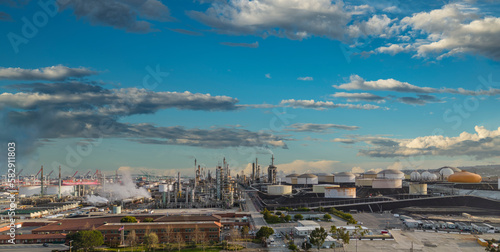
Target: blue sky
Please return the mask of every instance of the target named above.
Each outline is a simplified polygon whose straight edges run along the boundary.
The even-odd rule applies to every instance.
[[[325,0],[197,1],[138,1],[120,0],[98,1],[65,0],[58,2],[58,10],[49,15],[37,1],[0,1],[1,40],[0,75],[1,141],[16,141],[20,166],[33,173],[41,165],[52,167],[62,163],[65,171],[102,169],[108,171],[119,169],[151,170],[158,174],[191,173],[195,157],[208,168],[213,168],[225,156],[236,171],[247,169],[256,156],[267,166],[272,152],[279,167],[284,172],[330,172],[394,168],[431,169],[446,165],[499,164],[500,119],[495,116],[499,102],[500,19],[497,14],[499,5],[487,1],[447,2],[432,4],[383,1],[371,6],[367,1],[334,2]],[[104,132],[98,127],[101,122],[110,122],[113,130]],[[95,133],[91,138],[84,130]]]

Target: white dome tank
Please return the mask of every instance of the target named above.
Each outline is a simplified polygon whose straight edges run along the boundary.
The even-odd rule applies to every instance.
[[[447,179],[450,175],[454,174],[454,171],[450,168],[442,168],[439,172],[439,173],[443,179]]]
[[[421,174],[417,171],[413,171],[410,175],[410,180],[413,181],[420,181],[421,179]]]

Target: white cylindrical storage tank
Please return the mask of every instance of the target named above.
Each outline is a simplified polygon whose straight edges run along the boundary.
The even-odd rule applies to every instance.
[[[400,179],[374,179],[372,184],[372,188],[402,188],[402,180]]]
[[[340,187],[339,185],[325,184],[320,184],[316,185],[313,185],[313,192],[316,193],[325,193],[325,188],[328,187]]]
[[[121,206],[113,206],[112,211],[113,214],[121,214]]]
[[[312,174],[301,174],[303,175],[298,176],[297,180],[297,184],[310,185],[318,184],[318,178],[316,175]]]
[[[417,171],[413,171],[410,175],[410,180],[413,181],[420,181],[421,179],[421,174]]]
[[[28,197],[42,193],[41,192],[41,186],[20,186],[19,189],[19,193],[17,194],[23,194],[27,197]]]
[[[445,168],[443,168],[439,170],[439,174],[442,176],[439,176],[443,179],[447,179],[450,175],[454,174],[454,172],[451,168],[447,167]]]
[[[342,173],[335,174],[334,181],[336,183],[355,183],[355,178],[356,178],[354,174],[350,172],[340,172]]]
[[[414,183],[410,183],[409,188],[409,194],[423,195],[427,195],[427,184]]]
[[[332,187],[326,187],[325,190],[325,198],[356,198],[356,188],[351,188],[353,187],[348,188]]]
[[[388,169],[382,171],[377,174],[377,178],[384,179],[404,179],[404,173],[399,170],[392,169]]]
[[[285,183],[290,184],[297,184],[297,179],[299,175],[300,174],[296,174],[295,173],[287,175],[285,179]]]
[[[292,186],[288,185],[268,185],[267,188],[268,194],[271,195],[280,195],[291,194],[292,192]]]
[[[74,186],[61,186],[61,195],[72,195],[74,192]],[[57,195],[59,192],[59,187],[57,186],[50,186],[46,188],[45,193],[47,195]]]

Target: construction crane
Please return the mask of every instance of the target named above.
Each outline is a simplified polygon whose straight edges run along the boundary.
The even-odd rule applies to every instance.
[[[89,170],[85,175],[83,178],[86,178],[88,176],[91,171]]]
[[[35,178],[39,175],[43,168],[41,168],[35,176]]]
[[[77,170],[71,178],[71,179],[75,179],[74,178],[78,172]]]
[[[99,171],[97,168],[96,171],[92,176],[92,178],[95,178],[93,179],[97,178],[96,175],[96,173],[97,175]]]
[[[50,176],[53,172],[53,169],[47,176],[46,174],[46,178],[50,178]]]
[[[22,173],[24,169],[22,169],[16,174],[16,178],[17,177]]]

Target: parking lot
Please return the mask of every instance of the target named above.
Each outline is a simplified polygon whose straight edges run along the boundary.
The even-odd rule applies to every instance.
[[[364,224],[361,225],[370,229],[375,232],[376,231],[384,230],[389,229],[401,229],[403,226],[402,221],[398,218],[394,217],[394,215],[389,213],[368,213],[364,212],[366,213],[361,213],[353,214],[354,219]]]

